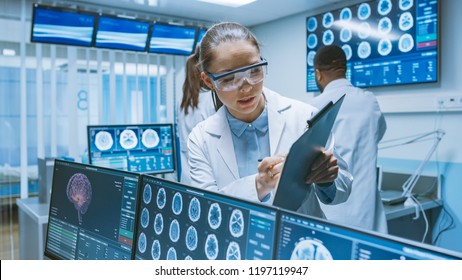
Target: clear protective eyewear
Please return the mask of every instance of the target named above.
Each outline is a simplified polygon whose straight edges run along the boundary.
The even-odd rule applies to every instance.
[[[243,85],[244,79],[251,85],[255,85],[263,81],[265,75],[267,70],[266,67],[268,63],[263,57],[261,62],[220,74],[206,74],[211,78],[216,89],[222,91],[233,91],[239,89]]]

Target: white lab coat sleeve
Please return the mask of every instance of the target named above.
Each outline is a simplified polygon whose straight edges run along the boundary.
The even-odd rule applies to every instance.
[[[258,201],[258,196],[255,184],[255,178],[256,174],[251,175],[238,179],[232,180],[232,182],[222,187],[218,188],[212,166],[210,164],[211,160],[207,156],[211,154],[206,150],[211,146],[207,144],[206,138],[204,137],[205,133],[202,132],[200,128],[195,128],[190,135],[188,143],[189,155],[189,162],[191,173],[192,186],[197,187],[211,191],[219,192],[227,195],[241,198],[254,201]]]
[[[351,192],[351,188],[353,180],[352,176],[348,169],[348,165],[346,161],[336,152],[334,142],[335,142],[333,133],[331,134],[326,145],[326,150],[333,151],[334,156],[337,158],[337,162],[339,169],[338,175],[334,182],[336,189],[335,198],[330,202],[321,200],[322,203],[327,204],[333,205],[345,202],[348,198]],[[318,198],[325,197],[319,193],[321,187],[315,184],[315,190]]]

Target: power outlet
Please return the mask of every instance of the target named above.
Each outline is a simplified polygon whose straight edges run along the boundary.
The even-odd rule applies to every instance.
[[[437,105],[439,109],[462,109],[462,96],[440,96],[442,97],[437,97]]]

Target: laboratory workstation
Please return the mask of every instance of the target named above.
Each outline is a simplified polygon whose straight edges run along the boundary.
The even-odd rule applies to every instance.
[[[0,229],[0,260],[412,260],[462,260],[462,145],[462,81],[460,77],[462,37],[455,30],[462,25],[462,1],[452,0],[98,0],[1,0],[0,7]]]

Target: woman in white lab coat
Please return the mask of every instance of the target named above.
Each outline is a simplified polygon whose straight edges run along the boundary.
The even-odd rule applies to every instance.
[[[192,130],[197,124],[216,112],[212,98],[212,94],[200,78],[200,71],[197,67],[199,56],[199,51],[200,45],[198,45],[194,53],[189,56],[186,62],[185,69],[185,80],[183,84],[183,96],[178,110],[177,129],[180,143],[181,167],[181,182],[185,184],[190,184],[190,173],[188,161],[188,152],[187,143],[189,135]]]
[[[285,157],[294,141],[305,131],[306,121],[316,109],[308,104],[281,96],[263,86],[263,80],[267,63],[261,56],[257,40],[249,30],[237,23],[220,23],[210,28],[202,39],[200,56],[202,79],[224,105],[213,115],[196,126],[190,134],[188,144],[192,185],[238,197],[269,203],[273,200]],[[333,139],[331,138],[326,149],[317,159],[307,180],[307,194],[299,212],[324,218],[319,202],[334,204],[346,201],[349,195],[352,179],[343,160],[333,152]],[[264,159],[259,163],[258,158]]]

